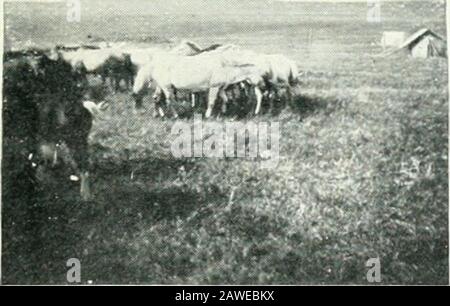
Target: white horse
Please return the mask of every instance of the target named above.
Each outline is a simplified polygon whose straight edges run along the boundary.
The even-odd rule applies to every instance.
[[[261,92],[260,88],[262,78],[267,91],[263,93],[272,99],[274,95],[278,95],[278,87],[285,87],[290,100],[291,94],[291,86],[297,85],[298,69],[295,63],[283,55],[278,54],[266,55],[247,50],[243,50],[234,45],[225,45],[216,47],[212,50],[195,56],[180,57],[162,52],[155,52],[150,58],[148,64],[138,71],[133,91],[136,98],[141,90],[151,84],[155,66],[159,83],[166,85],[166,90],[157,87],[154,96],[156,102],[163,94],[173,96],[170,92],[171,88],[190,90],[192,94],[192,106],[195,106],[195,93],[209,90],[208,109],[205,115],[210,117],[214,103],[214,95],[220,96],[224,101],[225,108],[228,100],[224,92],[224,86],[239,83],[238,79],[245,81],[254,87],[257,100],[255,114],[259,113],[261,105]],[[155,114],[164,115],[159,103],[156,104]],[[215,80],[223,87],[219,88],[214,84]],[[171,80],[167,79],[165,74],[171,74]],[[218,71],[223,74],[223,78],[218,77]],[[172,71],[177,71],[178,76]],[[188,84],[190,79],[193,84]],[[213,83],[207,83],[206,79]],[[216,73],[213,77],[212,71]]]
[[[205,48],[201,48],[197,43],[187,40],[183,40],[179,45],[170,50],[170,53],[175,54],[189,56],[194,56],[206,53],[211,54],[220,54],[225,51],[237,50],[241,49],[238,46],[230,44],[223,45],[221,44],[213,44]],[[193,109],[195,107],[198,96],[201,92],[191,92],[191,105]],[[156,94],[161,94],[161,91],[157,91]],[[161,109],[159,112],[161,113]]]
[[[273,54],[269,55],[256,53],[252,51],[235,49],[229,49],[220,53],[223,58],[226,65],[253,65],[259,68],[261,72],[261,77],[264,79],[265,89],[264,95],[268,97],[272,106],[275,97],[280,97],[280,89],[285,89],[285,93],[289,102],[292,98],[292,87],[298,85],[298,77],[299,73],[296,63],[285,56],[280,54]],[[210,53],[216,52],[215,50]]]
[[[283,55],[277,54],[270,55],[265,55],[265,58],[269,64],[270,69],[269,72],[269,80],[274,84],[280,84],[284,85],[295,86],[298,82],[298,77],[299,73],[298,68],[295,62]]]
[[[199,45],[191,41],[184,40],[170,50],[165,50],[161,48],[157,48],[153,47],[149,48],[129,48],[124,50],[125,53],[130,54],[131,60],[135,68],[136,72],[133,89],[133,96],[136,108],[140,108],[142,105],[142,100],[146,90],[151,86],[148,64],[152,61],[154,55],[158,53],[162,53],[166,52],[171,54],[180,55],[186,55],[186,56],[198,54],[202,48]],[[160,103],[162,92],[160,89],[156,88],[154,95],[155,105],[155,116],[159,115],[164,116],[164,113],[161,107],[161,103]],[[192,97],[192,102],[194,106],[195,96],[193,92]]]
[[[136,104],[136,108],[140,108],[142,105],[142,99],[145,91],[151,85],[148,65],[152,60],[154,55],[158,53],[162,53],[166,52],[171,54],[178,55],[190,56],[198,54],[202,52],[202,50],[200,46],[194,42],[186,40],[183,40],[176,46],[169,50],[165,50],[161,48],[131,48],[123,50],[128,54],[130,54],[131,60],[137,72],[134,80],[133,95]],[[161,107],[159,100],[161,100],[162,91],[157,87],[154,94],[155,104],[155,116],[159,114],[163,117],[164,113]],[[195,93],[192,93],[191,99],[193,108],[195,105]]]
[[[204,117],[210,118],[217,97],[221,97],[226,106],[228,99],[224,91],[224,89],[230,85],[246,81],[254,86],[257,103],[255,114],[259,113],[262,97],[262,93],[258,87],[263,81],[259,67],[250,64],[242,65],[225,65],[222,57],[206,53],[198,56],[179,56],[165,53],[161,53],[154,56],[152,61],[146,68],[147,77],[141,78],[148,82],[153,80],[167,99],[167,104],[170,106],[174,96],[174,89],[187,90],[191,92],[195,92],[208,91],[208,107]]]
[[[295,62],[283,55],[279,54],[270,54],[272,55],[261,54],[248,50],[241,50],[230,46],[230,47],[222,49],[220,48],[211,52],[211,54],[217,53],[217,54],[221,55],[225,64],[233,66],[240,65],[256,65],[261,71],[265,79],[275,85],[281,85],[286,84],[292,86],[296,84],[298,74],[298,69]]]

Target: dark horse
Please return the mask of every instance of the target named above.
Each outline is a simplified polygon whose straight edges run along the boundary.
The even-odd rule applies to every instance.
[[[67,148],[71,156],[71,164],[80,175],[81,179],[80,195],[84,200],[88,200],[90,196],[88,165],[88,137],[92,124],[92,114],[82,105],[88,86],[86,74],[75,70],[61,59],[53,60],[43,53],[37,52],[8,60],[4,65],[3,102],[3,178],[4,182],[3,189],[4,193],[13,192],[12,190],[19,192],[21,183],[33,181],[37,170],[42,169],[57,157],[58,148],[62,143]]]

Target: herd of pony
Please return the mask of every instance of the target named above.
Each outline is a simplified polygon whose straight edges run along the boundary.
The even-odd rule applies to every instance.
[[[103,83],[109,81],[113,91],[119,91],[124,84],[126,90],[131,90],[136,109],[142,108],[144,96],[153,91],[154,116],[165,117],[168,110],[174,117],[178,117],[175,103],[186,102],[194,108],[203,105],[202,111],[207,119],[213,115],[217,101],[221,101],[221,113],[225,114],[229,105],[242,103],[251,104],[252,112],[256,115],[260,113],[263,100],[267,101],[270,109],[279,106],[275,104],[292,100],[292,88],[298,84],[298,69],[295,62],[281,54],[262,54],[230,44],[223,45],[215,44],[203,49],[192,41],[183,41],[171,49],[153,47],[140,48],[122,43],[101,45],[97,48],[80,48],[76,50],[68,50],[60,47],[52,50],[52,56],[61,58],[75,69],[100,77]]]
[[[73,49],[59,46],[52,49],[9,51],[4,54],[3,89],[3,153],[2,166],[5,174],[3,182],[6,199],[21,202],[21,190],[29,190],[32,195],[36,187],[35,180],[42,180],[46,172],[61,163],[70,167],[72,180],[80,181],[80,195],[83,200],[92,200],[89,175],[89,160],[88,139],[94,118],[109,105],[103,98],[107,94],[96,94],[93,76],[99,80],[103,90],[112,85],[113,92],[124,88],[132,91],[136,109],[142,108],[143,97],[152,91],[155,105],[155,115],[165,117],[165,110],[171,112],[174,117],[179,116],[174,105],[182,101],[193,107],[206,104],[206,109],[201,109],[207,119],[216,111],[216,101],[222,101],[221,113],[225,114],[229,103],[245,103],[254,104],[253,114],[259,114],[263,99],[276,103],[282,96],[290,100],[292,87],[298,85],[298,72],[295,63],[282,55],[270,55],[260,54],[231,45],[216,45],[203,49],[190,42],[184,42],[172,49],[152,48],[134,48],[124,45],[118,45],[90,48],[85,47]]]

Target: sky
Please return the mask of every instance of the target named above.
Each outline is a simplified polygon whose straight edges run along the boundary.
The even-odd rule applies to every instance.
[[[252,0],[253,1],[269,1],[274,2],[278,1],[285,2],[337,2],[358,2],[362,3],[369,2],[404,2],[405,0]],[[73,1],[75,0],[3,0],[6,2],[49,2],[47,3],[56,2],[60,2]],[[405,1],[428,1],[443,2],[446,0],[407,0]],[[166,0],[168,1],[172,1],[176,2],[179,0]],[[104,0],[90,0],[93,1],[106,1]],[[125,0],[114,0],[117,1],[127,1]],[[211,1],[220,1],[218,0],[208,0]],[[144,1],[150,1],[148,0],[141,0]]]

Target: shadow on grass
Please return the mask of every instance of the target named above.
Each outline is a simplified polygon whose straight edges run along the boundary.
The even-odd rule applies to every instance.
[[[304,118],[316,114],[321,111],[326,117],[341,107],[342,103],[339,99],[332,99],[316,96],[299,95],[295,95],[289,105],[291,110],[296,113],[300,114]]]
[[[270,101],[267,97],[263,98],[259,115],[278,116],[283,110],[288,109],[293,112],[299,114],[304,118],[316,114],[320,112],[327,116],[343,106],[343,101],[335,98],[297,94],[293,96],[291,101],[285,96],[281,96]],[[238,99],[237,101],[228,104],[226,114],[223,116],[231,118],[242,119],[256,117],[254,115],[256,103],[253,99]],[[213,113],[222,116],[221,111],[222,101],[219,99],[216,103]],[[189,118],[194,114],[187,112],[184,116]]]
[[[223,100],[219,97],[215,102],[212,113],[214,117],[221,117],[239,119],[243,119],[255,117],[256,102],[256,98],[254,94],[250,94],[249,97],[242,95],[228,101],[225,108],[225,112],[223,112]],[[184,119],[189,118],[193,118],[195,114],[205,114],[207,107],[207,96],[204,94],[197,98],[195,106],[192,107],[191,103],[186,100],[180,99],[181,102],[174,103],[174,107],[176,110],[179,117]],[[264,96],[261,103],[260,114],[268,114],[272,116],[278,116],[287,105],[287,98],[283,96],[275,98],[273,98],[271,102],[268,97]],[[172,111],[168,109],[167,105],[163,105],[164,111],[169,117],[173,115]]]
[[[148,225],[182,219],[201,207],[206,201],[210,202],[222,198],[216,187],[203,191],[199,191],[184,183],[180,177],[180,168],[189,171],[193,169],[193,162],[173,159],[143,159],[139,160],[126,160],[116,163],[105,161],[95,166],[91,176],[95,199],[90,202],[81,202],[79,196],[79,183],[68,180],[67,169],[54,169],[49,180],[36,186],[25,194],[11,194],[7,197],[3,196],[3,264],[4,270],[2,281],[11,284],[66,283],[66,261],[70,258],[84,258],[88,249],[95,249],[100,257],[102,253],[115,252],[118,241],[132,237],[139,229],[143,222]]]

